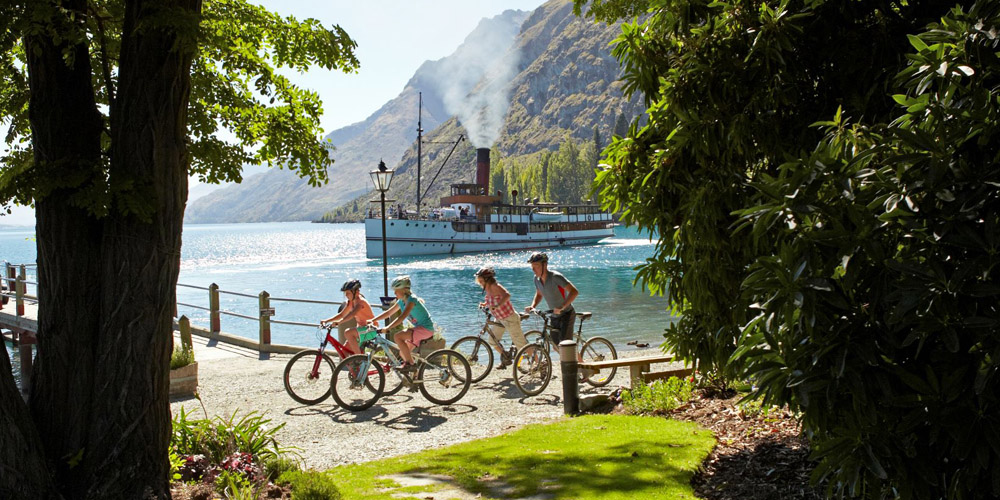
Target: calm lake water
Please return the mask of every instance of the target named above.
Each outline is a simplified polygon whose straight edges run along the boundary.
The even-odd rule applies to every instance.
[[[265,290],[271,295],[276,320],[315,323],[336,313],[336,306],[275,301],[273,297],[337,301],[344,299],[339,286],[349,278],[359,278],[368,300],[376,304],[383,291],[382,261],[365,257],[363,224],[316,224],[302,223],[187,225],[184,229],[180,283],[202,287],[217,283],[221,290],[256,295]],[[585,323],[584,334],[603,335],[622,347],[629,339],[659,344],[664,326],[672,321],[666,300],[633,286],[634,268],[652,254],[654,243],[633,229],[618,227],[615,237],[596,245],[550,250],[550,267],[565,274],[581,292],[574,304],[578,311],[593,311],[594,317]],[[498,279],[511,293],[518,310],[529,304],[534,292],[530,267],[525,261],[530,252],[518,251],[433,257],[390,258],[389,279],[401,274],[411,275],[414,292],[425,300],[426,306],[449,342],[465,335],[478,333],[484,319],[475,307],[482,298],[481,290],[473,281],[473,273],[483,265],[492,265],[497,269]],[[0,234],[0,258],[15,263],[35,262],[35,246],[32,229],[1,229]],[[308,346],[316,345],[315,328],[272,324],[272,342]],[[258,300],[222,293],[221,309],[249,316],[257,316]],[[257,321],[222,315],[222,331],[256,339],[258,330]],[[178,302],[208,307],[208,291],[178,287]],[[178,305],[178,314],[189,316],[193,325],[208,326],[208,312]],[[537,328],[539,321],[534,318],[525,321],[525,330]]]

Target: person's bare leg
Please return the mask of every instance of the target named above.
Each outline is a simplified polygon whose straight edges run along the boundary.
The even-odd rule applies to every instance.
[[[401,355],[405,362],[412,364],[413,360],[410,351],[411,351],[411,347],[409,343],[412,339],[412,330],[408,329],[400,332],[395,335],[394,338],[396,344],[399,349]]]
[[[347,339],[348,347],[356,354],[361,353],[359,342],[359,332],[355,329],[351,329],[344,333]]]

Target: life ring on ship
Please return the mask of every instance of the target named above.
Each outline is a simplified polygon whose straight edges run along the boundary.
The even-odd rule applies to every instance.
[[[502,215],[502,222],[508,222],[508,216],[504,215],[503,217]]]
[[[588,213],[587,217],[587,221],[592,221],[592,215],[589,215]]]

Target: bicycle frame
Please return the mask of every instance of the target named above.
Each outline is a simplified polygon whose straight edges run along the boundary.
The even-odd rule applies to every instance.
[[[494,342],[493,347],[499,346],[502,350],[504,347],[502,341],[493,332],[491,326],[497,326],[504,328],[503,324],[496,320],[489,309],[485,307],[479,307],[485,313],[485,322],[478,336],[479,338],[484,339],[484,334],[487,334]]]
[[[398,345],[380,335],[376,335],[373,339],[364,341],[361,346],[361,350],[368,352],[365,363],[360,367],[359,371],[363,371],[371,374],[370,368],[375,349],[368,350],[367,346],[373,346],[382,350],[388,359],[388,361],[383,368],[392,368],[408,385],[419,384],[423,381],[415,381],[410,378],[409,375],[397,369],[402,365],[401,359],[396,357],[392,350],[398,350]],[[417,364],[425,364],[436,369],[443,369],[426,361],[415,349],[410,351],[416,365]]]
[[[543,319],[543,326],[541,331],[543,340],[547,350],[551,351],[555,345],[551,337],[550,332],[557,329],[551,325],[551,320],[554,314],[550,312],[534,309],[530,312]],[[579,349],[582,349],[585,341],[582,335],[582,321],[577,321],[577,328],[573,333],[574,339],[577,343]]]
[[[350,347],[341,343],[332,336],[333,325],[321,328],[326,328],[326,337],[322,340],[318,350],[321,355],[325,353],[327,345],[331,345],[336,351],[341,360],[356,354]],[[321,360],[321,356],[317,356],[312,369],[312,376],[317,376]],[[362,329],[366,329],[365,334],[369,331],[368,327],[358,327],[359,335],[363,334]]]

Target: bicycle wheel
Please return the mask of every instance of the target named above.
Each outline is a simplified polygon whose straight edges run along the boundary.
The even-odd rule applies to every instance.
[[[385,377],[381,366],[376,362],[369,363],[368,356],[362,354],[349,357],[341,362],[335,371],[332,383],[332,395],[339,406],[350,411],[360,411],[370,408],[382,394],[385,386]],[[370,368],[364,373],[358,373],[364,365]]]
[[[439,405],[450,405],[461,399],[466,393],[471,385],[471,369],[467,360],[458,352],[448,349],[441,349],[430,354],[421,364],[418,374],[418,378],[421,382],[420,391],[427,400]]]
[[[528,344],[537,344],[541,342],[543,335],[541,331],[537,330],[530,330],[532,331],[525,332],[524,336]]]
[[[550,356],[547,349],[543,349],[539,344],[528,344],[515,355],[514,363],[516,368],[513,372],[516,386],[527,396],[533,396],[539,394],[547,387],[552,375],[552,365]]]
[[[327,355],[317,350],[305,350],[294,355],[286,365],[283,376],[283,382],[285,390],[293,400],[302,404],[309,405],[317,404],[325,400],[329,397],[335,365],[334,361]]]
[[[381,348],[380,348],[373,353],[373,362],[377,362],[383,369],[386,380],[386,384],[383,393],[384,396],[392,396],[399,392],[403,386],[403,380],[397,371],[391,367],[390,359]],[[401,359],[397,349],[393,353],[396,359]]]
[[[451,346],[451,349],[463,355],[469,363],[471,371],[472,382],[476,383],[484,379],[489,373],[492,368],[494,362],[493,349],[483,339],[473,336],[468,336],[460,339]],[[456,372],[456,376],[460,376],[461,372]]]
[[[525,333],[524,335],[527,342],[526,346],[529,345],[537,345],[541,348],[547,350],[542,332],[537,330],[533,330]],[[522,374],[527,372],[523,368],[519,368],[515,362],[514,366],[520,370]]]
[[[583,362],[595,362],[612,360],[617,359],[617,353],[612,343],[603,337],[593,337],[584,343],[581,353]],[[584,381],[592,386],[599,387],[607,385],[613,378],[617,370],[617,366],[609,369],[603,369],[599,372],[593,373],[585,377]]]

